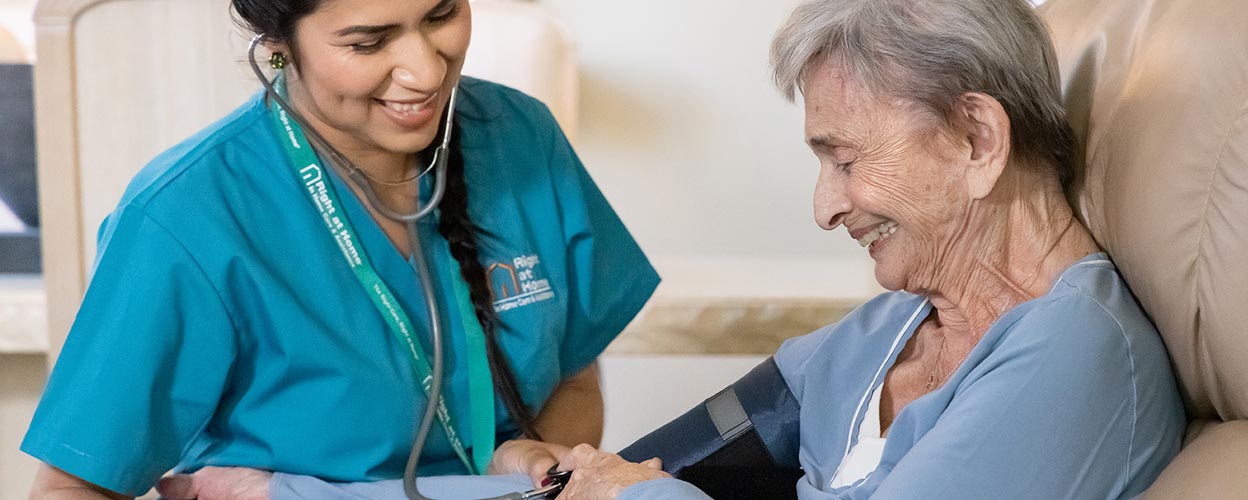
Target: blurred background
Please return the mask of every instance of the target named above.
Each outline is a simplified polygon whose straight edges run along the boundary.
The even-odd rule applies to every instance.
[[[665,279],[654,299],[602,359],[608,418],[604,448],[617,449],[704,399],[772,353],[782,340],[836,320],[855,305],[878,292],[866,253],[842,231],[824,233],[813,223],[810,204],[818,164],[803,143],[801,105],[785,102],[770,84],[767,61],[770,38],[798,0],[686,0],[682,1],[474,0],[475,31],[465,74],[497,80],[535,95],[551,107],[592,175]],[[15,0],[0,0],[0,180],[0,457],[0,500],[25,499],[36,463],[16,450],[89,275],[95,232],[133,173],[158,153],[228,112],[258,89],[243,62],[247,38],[230,22],[227,0]],[[39,163],[42,223],[35,213],[35,158]],[[38,109],[39,149],[34,148],[33,109]],[[40,106],[33,105],[32,90],[41,94]],[[679,387],[662,383],[680,377]]]

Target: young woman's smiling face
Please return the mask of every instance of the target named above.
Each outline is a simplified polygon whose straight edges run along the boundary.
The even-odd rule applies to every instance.
[[[377,156],[411,155],[428,147],[438,135],[441,119],[452,90],[458,83],[471,32],[471,18],[468,0],[324,0],[317,10],[297,22],[293,39],[271,48],[295,55],[293,67],[288,72],[288,89],[294,106],[332,145],[357,161]]]

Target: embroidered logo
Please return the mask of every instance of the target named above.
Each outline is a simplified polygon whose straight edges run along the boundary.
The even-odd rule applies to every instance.
[[[541,261],[536,255],[523,255],[514,258],[511,263],[494,263],[487,268],[486,272],[493,294],[495,311],[499,313],[555,298],[554,291],[548,279],[544,277],[540,267]]]

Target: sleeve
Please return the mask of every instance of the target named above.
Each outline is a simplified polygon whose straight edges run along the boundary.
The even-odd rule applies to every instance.
[[[554,133],[550,162],[556,197],[567,249],[567,268],[569,288],[567,329],[560,349],[561,375],[565,377],[577,373],[594,360],[637,314],[658,285],[660,278],[638,245],[598,188],[551,117],[549,121]]]
[[[1006,340],[976,368],[932,427],[884,478],[872,500],[928,499],[932,500],[1102,498],[1116,498],[1116,488],[1121,488],[1129,468],[1135,420],[1134,380],[1128,344],[1117,321],[1094,302],[1072,298],[1032,312],[1015,325]],[[890,428],[890,437],[913,429]]]
[[[233,325],[214,287],[184,247],[165,229],[136,208],[123,208],[113,215],[100,241],[100,256],[90,286],[20,449],[40,460],[94,484],[116,492],[135,496],[145,493],[163,473],[173,468],[215,411],[235,355]]]
[[[312,476],[275,473],[269,484],[270,500],[407,500],[402,480],[390,480],[371,482],[339,483],[329,482]],[[533,489],[531,479],[523,475],[485,475],[481,476],[434,476],[418,478],[417,486],[422,495],[432,498],[449,500],[462,499],[481,499],[494,498],[518,492],[523,492]]]
[[[672,478],[665,478],[651,480],[633,485],[623,490],[616,500],[711,500],[711,498],[692,484]]]
[[[784,342],[778,350],[774,357],[776,363],[791,392],[798,401],[802,401],[806,377],[806,367],[808,363],[829,335],[833,333],[840,323],[838,322],[806,335],[789,339]]]

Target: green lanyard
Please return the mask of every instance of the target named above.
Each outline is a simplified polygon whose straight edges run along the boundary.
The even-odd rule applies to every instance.
[[[298,123],[290,119],[280,105],[272,104],[268,107],[275,127],[286,140],[281,140],[291,160],[290,165],[357,279],[402,345],[406,346],[412,360],[411,367],[427,395],[432,390],[432,374],[428,360],[414,337],[411,321],[371,264],[353,227],[346,216],[335,190],[327,178],[318,158]],[[465,332],[469,374],[469,396],[471,408],[471,426],[474,442],[471,461],[451,421],[450,412],[443,396],[435,403],[438,420],[456,454],[472,474],[485,474],[493,453],[495,432],[494,398],[483,329],[475,316],[469,293],[459,271],[458,263],[452,258],[451,281],[461,322]],[[285,79],[280,76],[274,87],[285,98]]]

